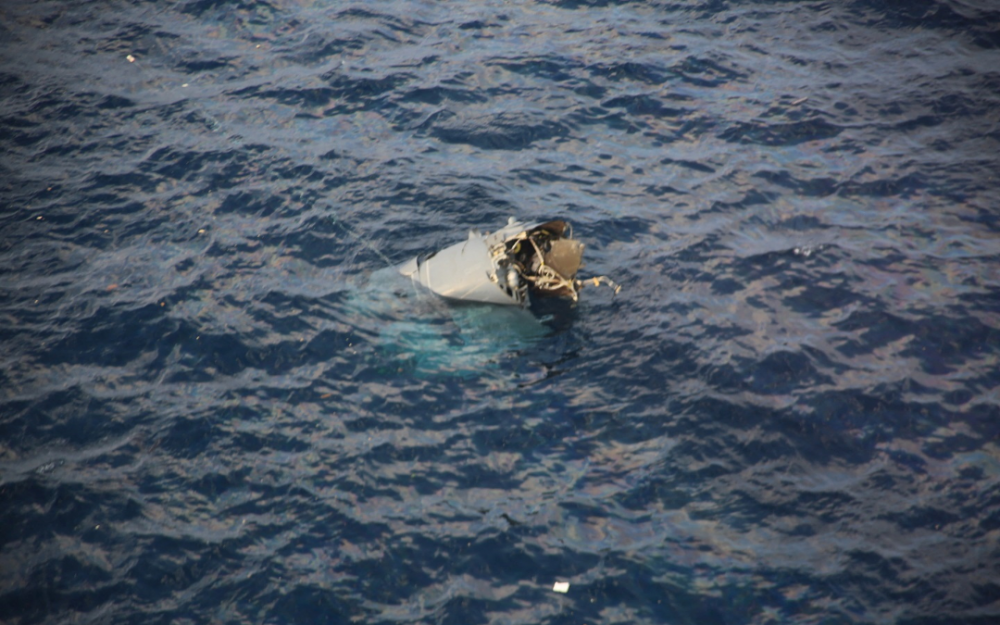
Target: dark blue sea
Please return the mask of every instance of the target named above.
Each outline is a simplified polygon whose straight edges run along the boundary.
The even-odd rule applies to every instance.
[[[995,0],[694,1],[107,1],[48,0],[0,4],[0,622],[7,624],[799,624],[995,625],[1000,618],[1000,9]],[[509,216],[531,223],[562,218],[585,245],[583,276],[607,275],[623,288],[586,287],[578,301],[545,301],[528,310],[450,303],[400,281],[393,265],[505,225]]]

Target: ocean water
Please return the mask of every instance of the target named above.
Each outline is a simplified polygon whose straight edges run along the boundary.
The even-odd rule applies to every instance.
[[[145,2],[60,0],[0,5],[0,620],[4,623],[326,623],[543,624],[998,623],[1000,617],[1000,8],[992,0],[812,1],[215,1]],[[392,277],[391,265],[505,224],[510,215],[529,221],[566,219],[586,246],[584,275],[609,275],[624,289],[588,288],[577,305],[551,303],[529,312],[447,304]]]

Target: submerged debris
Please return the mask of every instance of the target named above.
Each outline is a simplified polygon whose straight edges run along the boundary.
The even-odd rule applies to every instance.
[[[581,266],[584,243],[572,238],[572,230],[567,222],[560,220],[525,225],[512,217],[504,228],[487,235],[472,230],[467,240],[422,258],[417,257],[399,266],[399,271],[441,296],[458,300],[524,306],[528,304],[531,296],[545,297],[549,296],[564,297],[577,301],[581,289],[588,283],[595,285],[606,284],[618,293],[621,287],[605,276],[580,280],[576,276]]]

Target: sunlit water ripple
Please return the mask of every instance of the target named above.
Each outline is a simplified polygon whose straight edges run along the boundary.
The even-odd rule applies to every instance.
[[[1000,622],[1000,65],[1000,10],[988,0],[809,2],[219,2],[8,2],[0,14],[0,620],[7,623],[986,623]],[[505,223],[511,215],[527,220],[567,219],[587,246],[584,274],[613,276],[624,290],[586,289],[578,306],[549,306],[529,317],[479,306],[452,307],[397,280],[387,266]]]

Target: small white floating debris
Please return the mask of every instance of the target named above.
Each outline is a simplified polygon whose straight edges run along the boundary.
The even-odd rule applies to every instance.
[[[136,58],[131,54],[128,54],[126,57],[127,61],[131,63],[135,62]]]
[[[567,593],[570,587],[569,582],[559,582],[555,582],[553,587],[553,591],[559,593]]]

